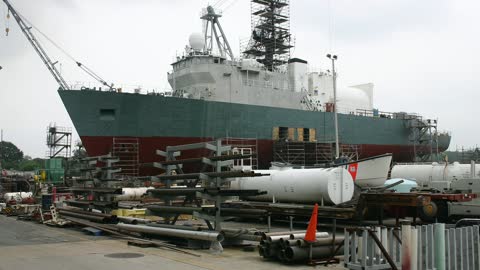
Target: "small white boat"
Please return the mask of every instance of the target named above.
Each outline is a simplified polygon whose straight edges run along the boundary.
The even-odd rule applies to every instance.
[[[357,185],[363,188],[370,187],[379,187],[384,185],[388,177],[388,173],[390,169],[392,158],[392,154],[390,153],[379,155],[346,163],[334,165],[337,166],[344,166],[348,171],[351,175],[356,185]]]

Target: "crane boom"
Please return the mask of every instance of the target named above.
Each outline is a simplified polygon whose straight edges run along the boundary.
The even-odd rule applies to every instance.
[[[31,27],[28,26],[13,7],[8,0],[3,0],[9,10],[28,40],[34,48],[37,53],[40,57],[54,78],[60,86],[60,89],[66,90],[70,90],[69,86],[64,79],[61,74],[55,66],[56,62],[52,62],[50,58],[40,44],[31,31],[30,32]]]

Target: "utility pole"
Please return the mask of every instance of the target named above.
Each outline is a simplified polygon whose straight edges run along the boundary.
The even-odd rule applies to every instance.
[[[332,64],[333,82],[333,96],[334,102],[333,100],[334,112],[334,120],[335,136],[336,156],[334,156],[338,159],[340,155],[339,142],[338,120],[337,111],[337,107],[336,86],[336,80],[335,61],[339,58],[335,55],[327,54],[327,58],[331,59]]]

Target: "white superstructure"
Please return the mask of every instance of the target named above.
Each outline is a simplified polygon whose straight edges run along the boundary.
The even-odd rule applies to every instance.
[[[311,72],[307,61],[297,58],[293,58],[282,60],[267,59],[262,49],[256,48],[249,50],[250,54],[258,57],[235,59],[229,44],[218,19],[221,15],[216,13],[212,7],[208,7],[201,18],[204,20],[204,33],[194,33],[189,36],[189,44],[185,49],[184,55],[178,57],[172,65],[174,70],[168,73],[168,79],[173,91],[173,96],[212,101],[315,111],[326,111],[333,112],[333,77],[331,73],[326,71]],[[337,88],[337,112],[348,114],[357,114],[357,110],[373,110],[373,83],[344,88]],[[288,57],[287,49],[291,47],[284,38],[275,37],[278,42],[287,42],[283,44],[271,44],[264,40],[259,39],[259,35],[266,34],[265,30],[256,29],[253,34],[252,39],[256,39],[257,43],[280,51]],[[284,22],[285,16],[280,14],[284,11],[280,9],[270,14],[272,16],[280,16]],[[289,38],[288,31],[282,34]],[[254,53],[261,53],[263,57]],[[281,35],[278,31],[275,35]]]

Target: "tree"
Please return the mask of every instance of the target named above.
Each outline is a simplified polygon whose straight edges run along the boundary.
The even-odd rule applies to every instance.
[[[86,151],[81,141],[77,141],[76,144],[77,149],[74,149],[73,152],[73,159],[77,160],[77,159],[79,160],[88,156]]]
[[[5,141],[1,141],[0,144],[0,162],[3,168],[9,169],[12,168],[17,168],[19,164],[23,159],[23,152],[14,145],[13,143]]]
[[[41,169],[44,167],[45,161],[46,160],[38,158],[27,160],[29,159],[24,158],[19,164],[18,166],[18,170],[23,171],[34,171],[40,169]]]

